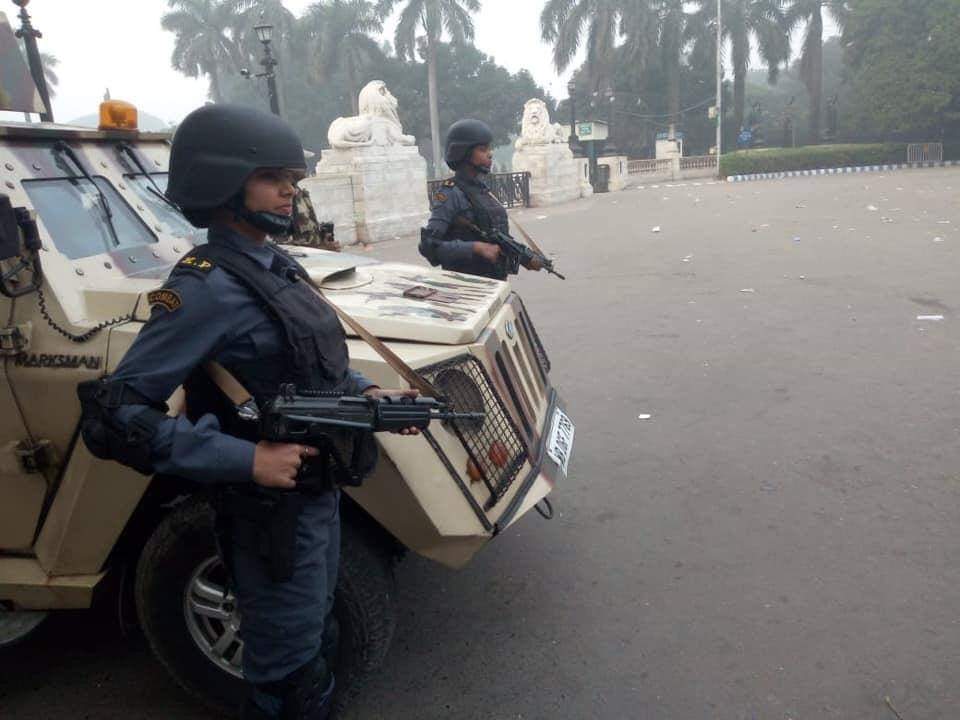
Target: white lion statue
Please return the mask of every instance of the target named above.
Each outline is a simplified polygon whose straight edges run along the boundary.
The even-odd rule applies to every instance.
[[[359,116],[347,117],[339,117],[332,122],[328,130],[328,139],[332,148],[347,148],[367,146],[415,145],[414,136],[404,135],[397,111],[398,102],[388,89],[383,81],[376,80],[368,83],[359,94]]]
[[[528,146],[567,142],[565,134],[561,125],[551,123],[546,103],[542,99],[534,98],[527,101],[524,106],[520,136],[514,145],[518,149]]]

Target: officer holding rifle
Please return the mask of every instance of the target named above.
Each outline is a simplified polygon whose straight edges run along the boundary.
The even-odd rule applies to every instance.
[[[445,143],[445,163],[456,172],[454,177],[443,182],[431,199],[432,212],[426,227],[421,230],[420,253],[434,266],[439,265],[447,270],[505,280],[510,272],[515,272],[518,262],[528,269],[538,271],[547,266],[544,258],[535,253],[520,257],[507,257],[511,252],[493,240],[495,235],[509,238],[509,222],[506,210],[492,194],[482,179],[491,171],[493,155],[491,145],[493,138],[490,128],[480,120],[462,119],[450,126]]]
[[[356,396],[362,402],[401,397],[413,405],[418,391],[382,390],[350,367],[345,335],[334,309],[314,293],[305,270],[272,241],[291,233],[297,182],[306,172],[301,140],[281,118],[251,108],[217,103],[196,110],[184,119],[172,141],[168,197],[196,227],[208,228],[208,243],[195,247],[176,264],[163,288],[148,294],[152,314],[112,376],[81,385],[83,439],[96,456],[115,459],[144,473],[175,476],[213,487],[216,500],[218,536],[242,617],[243,671],[251,691],[243,716],[250,719],[321,720],[329,716],[335,683],[332,664],[337,652],[332,610],[339,558],[339,483],[358,480],[376,464],[376,445],[369,431],[340,433],[358,452],[339,453],[352,464],[344,468],[333,461],[334,448],[265,438],[256,422],[244,421],[209,368],[225,368],[260,408],[268,408],[285,386],[326,395]],[[186,414],[169,417],[164,403],[181,384],[186,392]],[[392,427],[403,434],[416,434],[416,427]]]

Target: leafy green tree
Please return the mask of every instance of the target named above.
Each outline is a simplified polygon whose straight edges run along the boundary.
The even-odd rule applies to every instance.
[[[171,59],[173,68],[190,77],[208,76],[210,83],[210,96],[216,102],[222,101],[221,81],[224,68],[232,67],[238,72],[242,63],[242,55],[230,32],[238,16],[248,4],[242,0],[168,0],[168,7],[172,9],[161,18],[162,28],[177,35]]]
[[[841,30],[848,17],[848,3],[844,0],[792,0],[786,15],[788,27],[792,30],[805,25],[805,32],[800,55],[800,73],[808,92],[810,103],[809,125],[811,142],[819,143],[821,136],[823,64],[823,25],[825,12],[831,16]]]
[[[358,97],[360,89],[360,74],[383,55],[381,48],[370,34],[381,32],[383,28],[382,19],[375,11],[373,3],[366,0],[334,0],[310,6],[302,21],[303,30],[312,40],[310,53],[314,58],[313,70],[319,83],[329,81],[335,73],[342,69],[346,76],[353,115],[359,114]]]
[[[756,49],[767,70],[769,83],[774,84],[778,78],[781,65],[788,62],[790,54],[789,28],[782,7],[782,0],[723,0],[723,37],[730,42],[731,52],[730,58],[734,80],[734,126],[737,131],[744,125],[746,101],[746,86],[751,56]],[[693,15],[689,24],[688,35],[700,46],[693,51],[691,58],[715,67],[717,1],[706,0]]]
[[[428,71],[428,87],[430,118],[430,132],[432,143],[432,155],[435,177],[443,173],[440,164],[440,132],[437,85],[438,50],[444,33],[450,36],[454,44],[462,46],[474,38],[474,27],[471,14],[480,11],[480,0],[402,0],[403,6],[395,34],[395,47],[398,58],[415,61],[418,51],[426,58]],[[376,11],[385,18],[401,0],[379,0]],[[418,38],[420,29],[425,34]]]
[[[883,139],[897,138],[927,140],[942,136],[949,140],[960,138],[960,42],[960,13],[955,0],[851,0],[849,17],[844,30],[843,40],[846,47],[847,79],[851,87],[853,121],[866,132]]]

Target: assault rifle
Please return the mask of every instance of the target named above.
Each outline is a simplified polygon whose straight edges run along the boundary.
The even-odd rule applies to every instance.
[[[565,276],[556,271],[552,260],[530,247],[516,240],[508,234],[495,228],[485,231],[461,215],[456,218],[455,222],[468,228],[480,236],[485,242],[497,245],[500,249],[500,257],[497,263],[498,267],[504,269],[507,275],[518,274],[520,265],[527,266],[532,260],[538,260],[543,269],[565,281]]]
[[[280,442],[307,442],[325,437],[333,430],[380,432],[391,432],[411,428],[426,429],[432,420],[483,420],[485,412],[456,412],[448,403],[429,397],[396,397],[374,398],[363,396],[346,396],[332,393],[304,391],[299,394],[293,385],[282,385],[278,396],[269,402],[260,414],[261,434],[264,439]]]

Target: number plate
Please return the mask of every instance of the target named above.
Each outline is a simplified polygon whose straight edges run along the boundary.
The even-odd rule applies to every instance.
[[[567,476],[569,460],[572,452],[575,428],[573,423],[564,412],[557,408],[554,412],[547,444],[547,453],[562,469],[564,476]]]

